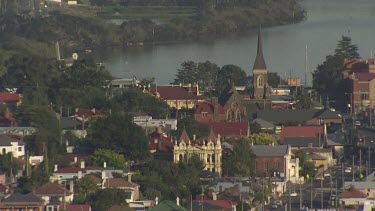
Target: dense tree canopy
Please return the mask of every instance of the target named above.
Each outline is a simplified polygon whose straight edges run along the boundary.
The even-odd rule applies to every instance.
[[[240,66],[232,65],[224,65],[218,72],[216,84],[216,89],[219,93],[229,84],[235,85],[238,86],[242,86],[248,84],[249,81],[247,77],[246,72],[239,67]]]
[[[313,86],[319,93],[328,95],[332,100],[334,96],[337,99],[345,99],[344,93],[349,91],[347,85],[343,79],[343,75],[342,75],[344,60],[346,58],[351,59],[360,57],[357,51],[358,49],[356,45],[351,44],[351,38],[343,36],[341,40],[338,43],[334,55],[328,55],[323,63],[323,64],[318,65],[317,69],[313,73]]]
[[[240,139],[238,143],[234,145],[233,151],[228,152],[227,154],[223,154],[222,165],[223,169],[223,173],[227,176],[238,176],[247,177],[254,174],[255,160],[255,155],[252,150],[251,150],[249,141],[244,139]]]
[[[112,150],[118,153],[123,154],[126,159],[133,160],[144,159],[149,155],[148,146],[148,138],[145,133],[143,129],[134,124],[131,116],[118,113],[114,113],[104,118],[100,118],[93,122],[88,129],[89,143],[94,150],[99,148]]]
[[[112,150],[101,149],[97,149],[93,154],[91,157],[91,161],[93,166],[98,166],[103,167],[104,162],[108,163],[107,164],[107,166],[112,167],[118,169],[122,169],[126,168],[126,161],[123,155],[121,154],[119,154]]]
[[[257,134],[251,134],[249,138],[250,142],[255,145],[273,145],[277,144],[277,141],[274,135],[269,134],[265,133],[259,133]]]
[[[186,117],[188,118],[180,119],[178,122],[176,131],[172,131],[172,136],[174,136],[177,140],[181,135],[183,130],[185,129],[188,135],[191,137],[195,134],[197,138],[204,136],[207,136],[209,133],[210,128],[205,124],[203,124],[197,121],[192,117]]]

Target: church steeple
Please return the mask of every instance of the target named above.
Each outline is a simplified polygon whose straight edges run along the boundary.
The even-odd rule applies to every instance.
[[[261,69],[265,70],[267,69],[266,66],[263,54],[262,43],[262,38],[261,27],[259,24],[258,35],[258,41],[257,54],[255,62],[253,67],[253,71],[255,69]]]

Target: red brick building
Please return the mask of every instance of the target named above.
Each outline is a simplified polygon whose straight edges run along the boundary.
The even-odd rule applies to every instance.
[[[202,123],[215,122],[221,122],[226,120],[226,113],[224,109],[218,102],[213,101],[211,102],[206,102],[198,103],[196,106],[195,112],[194,116],[197,121]]]
[[[285,138],[289,138],[304,137],[304,138],[311,137],[309,138],[317,137],[321,137],[323,143],[324,137],[324,126],[285,126],[281,128],[280,139],[280,144],[283,144]]]
[[[375,59],[354,59],[349,61],[347,60],[345,61],[343,75],[344,79],[349,79],[349,86],[351,87],[350,94],[350,101],[349,101],[351,112],[357,113],[365,110],[368,108],[374,108],[375,98]]]
[[[224,139],[229,138],[244,137],[248,137],[250,134],[250,128],[248,124],[248,122],[209,122],[208,124],[213,130],[215,134],[220,134]]]

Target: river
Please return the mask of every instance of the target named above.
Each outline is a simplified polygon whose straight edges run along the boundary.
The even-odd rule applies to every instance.
[[[340,36],[349,34],[354,44],[358,45],[361,57],[370,58],[371,51],[375,49],[375,0],[304,0],[303,4],[307,12],[307,20],[301,23],[272,27],[263,29],[263,49],[268,71],[277,72],[284,78],[291,76],[296,77],[302,77],[302,83],[307,75],[307,84],[311,86],[311,73],[319,64],[323,62],[326,56],[333,53]],[[190,60],[201,62],[208,60],[219,65],[232,64],[238,65],[250,75],[256,54],[257,42],[257,32],[233,38],[228,38],[202,42],[192,42],[168,44],[140,47],[136,47],[120,50],[113,50],[102,52],[102,60],[114,77],[130,77],[135,76],[140,79],[155,77],[158,84],[168,84],[173,81],[178,68],[183,61]],[[306,66],[306,45],[307,47],[307,74],[305,74]]]

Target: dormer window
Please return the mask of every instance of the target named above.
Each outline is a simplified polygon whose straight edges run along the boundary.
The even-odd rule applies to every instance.
[[[205,117],[209,114],[206,112],[201,112],[201,116],[204,117]]]

